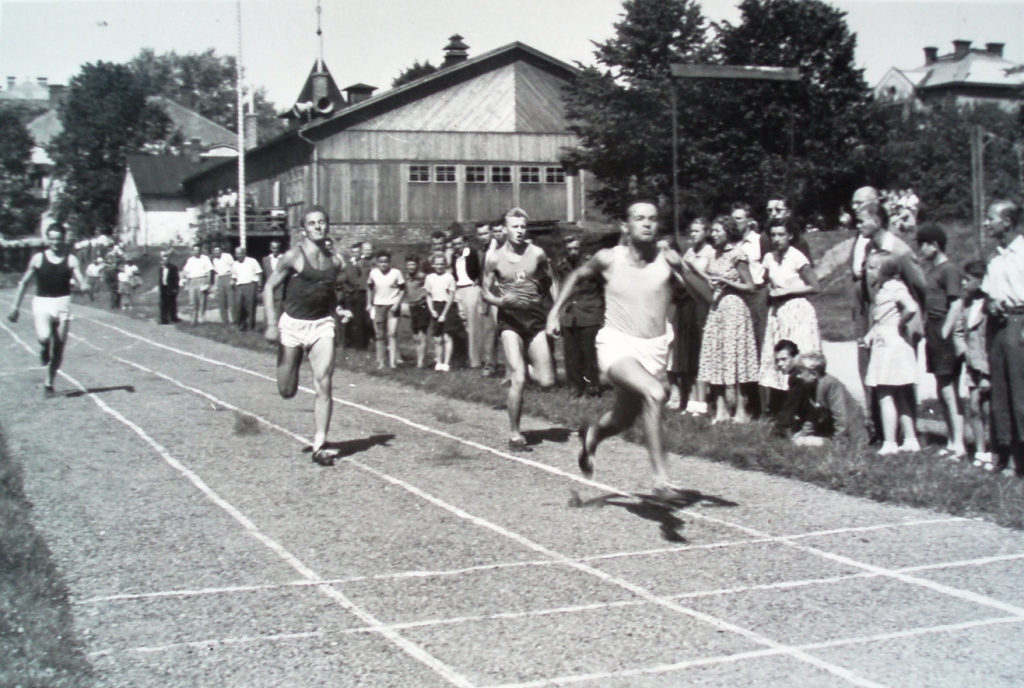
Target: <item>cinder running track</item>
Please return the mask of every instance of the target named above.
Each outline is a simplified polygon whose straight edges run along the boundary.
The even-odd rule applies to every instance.
[[[317,467],[303,451],[312,431],[312,398],[307,390],[288,403],[276,396],[271,358],[78,305],[58,398],[44,400],[30,319],[0,325],[0,410],[12,453],[22,464],[35,519],[71,589],[75,622],[102,685],[119,686],[724,686],[1019,686],[1024,680],[1024,536],[981,522],[869,503],[809,486],[690,458],[672,458],[672,477],[690,490],[670,507],[634,494],[647,483],[643,449],[614,440],[601,448],[594,482],[577,475],[574,440],[566,430],[527,418],[524,427],[543,440],[527,459],[504,453],[505,413],[338,371],[332,439],[342,443],[346,456],[331,468]]]

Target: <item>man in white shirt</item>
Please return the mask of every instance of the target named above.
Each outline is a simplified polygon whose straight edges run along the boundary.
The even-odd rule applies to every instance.
[[[482,363],[484,304],[482,300],[480,282],[482,269],[480,253],[467,243],[466,237],[457,235],[454,239],[454,251],[451,264],[456,281],[456,295],[455,300],[466,329],[467,337],[467,350],[470,368],[480,368]]]
[[[191,326],[204,321],[208,294],[213,284],[214,274],[212,260],[202,252],[201,245],[197,243],[192,246],[192,254],[186,261],[181,271],[181,276],[184,280],[190,306],[192,311]]]
[[[235,296],[235,303],[236,323],[241,331],[256,330],[256,318],[257,294],[262,281],[262,269],[258,261],[248,255],[245,247],[240,246],[236,250],[236,258],[231,267],[232,280]]]
[[[221,250],[220,245],[214,245],[211,252],[213,268],[215,273],[216,295],[218,309],[220,313],[222,322],[226,324],[234,321],[232,314],[232,293],[231,289],[232,275],[232,266],[234,260],[230,252]]]
[[[754,327],[757,346],[759,353],[763,341],[767,320],[767,291],[765,287],[765,271],[762,264],[762,245],[760,232],[755,231],[752,216],[753,212],[751,206],[743,201],[732,204],[731,216],[736,223],[744,232],[744,239],[737,245],[748,256],[750,273],[754,283],[755,291],[744,297],[750,311]]]
[[[988,264],[981,288],[987,297],[991,316],[989,320],[989,358],[991,381],[992,426],[998,455],[994,468],[997,472],[1004,469],[1012,456],[1018,477],[1024,477],[1024,240],[1021,208],[1009,200],[998,200],[990,205],[984,224],[988,234],[997,241],[1001,250]]]
[[[86,287],[90,301],[95,301],[95,295],[98,292],[104,266],[104,260],[101,255],[97,255],[93,263],[89,264],[86,269],[85,276],[87,282]]]

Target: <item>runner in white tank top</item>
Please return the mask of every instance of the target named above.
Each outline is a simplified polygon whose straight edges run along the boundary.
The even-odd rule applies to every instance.
[[[585,421],[579,431],[580,442],[579,465],[585,477],[593,474],[593,456],[601,440],[627,430],[637,417],[641,417],[657,496],[671,499],[675,489],[669,480],[663,443],[662,414],[667,392],[659,377],[664,371],[673,334],[668,322],[668,307],[673,279],[699,293],[699,278],[673,249],[660,249],[656,243],[660,213],[654,202],[638,201],[628,206],[623,227],[625,243],[599,252],[589,261],[569,275],[547,319],[547,334],[557,337],[560,333],[560,312],[580,279],[600,276],[605,282],[605,318],[596,340],[599,367],[603,376],[616,388],[614,407],[596,422]]]
[[[526,241],[527,214],[520,209],[514,208],[505,213],[503,221],[508,236],[504,245],[487,253],[485,260],[482,297],[485,302],[498,308],[497,324],[510,378],[507,406],[510,425],[509,448],[516,451],[532,451],[520,431],[523,395],[527,373],[543,388],[552,387],[555,381],[553,357],[545,330],[546,307],[550,303],[549,290],[557,290],[550,262],[544,250]]]

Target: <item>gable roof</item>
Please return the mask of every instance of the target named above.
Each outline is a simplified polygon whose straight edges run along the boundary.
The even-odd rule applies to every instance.
[[[237,146],[237,137],[235,133],[211,120],[197,112],[163,96],[151,96],[146,100],[161,107],[167,115],[175,127],[181,131],[186,140],[198,138],[204,148],[226,145]]]
[[[246,157],[256,157],[296,140],[320,140],[347,129],[354,129],[367,122],[367,128],[377,128],[372,121],[443,92],[450,93],[452,88],[515,64],[516,81],[511,85],[514,93],[518,83],[523,83],[522,100],[516,102],[516,118],[525,127],[557,128],[552,122],[534,122],[542,116],[536,108],[538,104],[555,102],[561,108],[559,85],[575,78],[578,73],[576,68],[545,53],[520,42],[514,42],[445,68],[347,107],[326,118],[293,128],[247,152]],[[544,84],[534,88],[525,84],[526,75],[544,75]],[[229,162],[225,161],[196,173],[193,179]],[[518,69],[518,61],[530,65],[530,70]],[[413,121],[411,117],[404,117],[404,127]],[[556,133],[565,133],[564,126]],[[402,114],[410,114],[415,110],[411,109]],[[555,119],[561,122],[564,114]],[[527,128],[525,132],[538,130]]]
[[[127,173],[131,175],[140,197],[176,197],[183,196],[182,181],[209,164],[205,162],[196,162],[186,156],[178,155],[163,155],[129,154],[127,158]]]

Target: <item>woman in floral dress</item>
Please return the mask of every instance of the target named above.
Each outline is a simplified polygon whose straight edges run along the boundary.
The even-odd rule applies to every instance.
[[[749,260],[745,252],[735,246],[743,238],[742,231],[729,216],[722,215],[715,218],[711,225],[710,239],[715,251],[706,268],[708,282],[714,293],[707,318],[701,347],[698,380],[708,384],[716,405],[715,423],[731,420],[741,423],[749,421],[746,401],[739,385],[757,381],[759,376],[757,350],[751,314],[741,294],[752,293],[755,289],[749,267]]]

